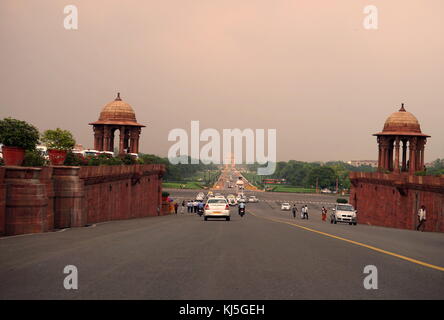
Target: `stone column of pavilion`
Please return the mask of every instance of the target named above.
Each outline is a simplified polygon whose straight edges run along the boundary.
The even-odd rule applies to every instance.
[[[94,134],[94,149],[100,151],[114,151],[114,135],[117,130],[119,130],[119,154],[132,153],[139,153],[139,140],[141,129],[144,125],[138,123],[136,119],[135,113],[131,106],[120,98],[120,93],[118,93],[116,99],[104,106],[97,122],[88,123],[93,126]]]
[[[414,115],[406,111],[403,103],[401,109],[389,116],[384,125],[383,131],[375,134],[379,145],[378,171],[403,172],[407,172],[412,175],[417,171],[421,171],[425,169],[424,156],[424,151],[427,138],[431,136],[422,133],[419,122]]]

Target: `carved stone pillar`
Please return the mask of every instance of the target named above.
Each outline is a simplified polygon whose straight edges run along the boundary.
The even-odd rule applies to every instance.
[[[114,144],[115,132],[115,128],[112,128],[111,130],[110,139],[109,150],[106,151],[109,151],[114,152]]]
[[[395,158],[394,167],[394,171],[398,173],[400,170],[399,166],[400,146],[400,140],[398,136],[395,141],[395,147],[394,145],[395,151]]]
[[[103,138],[104,144],[102,150],[99,151],[110,151],[111,132],[111,128],[109,126],[105,125],[104,128],[104,140]]]
[[[124,154],[125,146],[125,126],[122,126],[119,130],[119,154]]]
[[[103,127],[99,126],[95,126],[93,127],[94,133],[94,149],[97,150],[103,150],[103,140],[104,138]]]
[[[388,139],[385,137],[381,137],[381,143],[380,143],[382,150],[382,162],[381,160],[383,170],[389,170],[389,146]]]
[[[393,154],[394,148],[393,141],[391,140],[389,140],[388,145],[388,166],[387,166],[389,171],[393,171]]]
[[[402,142],[403,142],[402,149],[402,171],[407,171],[407,140],[403,139]]]
[[[409,174],[413,175],[415,172],[417,168],[417,161],[416,163],[417,155],[417,137],[412,137],[411,139],[410,137],[409,148],[410,153],[409,162]]]
[[[382,165],[382,155],[381,138],[379,137],[377,137],[378,149],[378,171],[381,171],[383,166]]]
[[[130,132],[130,153],[136,153],[137,148],[136,143],[137,145],[137,141],[138,135],[137,128],[133,127]]]
[[[124,141],[124,147],[125,153],[128,153],[129,151],[129,146],[130,132],[130,128],[129,130],[126,126],[125,130]]]
[[[425,162],[424,157],[425,147],[427,140],[426,142],[426,138],[423,138],[422,141],[421,147],[421,151],[420,170],[424,170],[425,168]]]

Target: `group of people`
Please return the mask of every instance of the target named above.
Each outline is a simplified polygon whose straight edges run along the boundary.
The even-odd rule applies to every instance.
[[[199,211],[200,208],[201,210],[204,206],[204,204],[202,201],[194,200],[183,200],[182,205],[182,209],[181,213],[184,213],[186,206],[188,214],[189,213],[198,213]],[[176,202],[175,207],[175,211],[177,215],[177,212],[178,204]]]
[[[301,219],[309,219],[309,214],[308,207],[307,205],[303,205],[300,210],[301,210]],[[327,209],[324,207],[322,207],[321,211],[322,221],[326,221],[327,215]],[[298,210],[295,203],[292,208],[293,219],[294,218],[296,218],[296,215],[298,211]]]
[[[309,206],[305,205],[301,207],[301,219],[307,219],[308,221],[308,207]],[[298,211],[298,210],[295,203],[292,208],[293,219],[294,218],[296,218],[296,214]]]

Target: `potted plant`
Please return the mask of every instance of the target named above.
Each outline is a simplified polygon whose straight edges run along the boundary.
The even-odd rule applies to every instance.
[[[165,191],[163,191],[162,194],[162,201],[165,202],[167,201],[170,194],[171,193],[169,193]]]
[[[68,151],[72,150],[75,145],[75,141],[72,135],[69,131],[58,128],[54,130],[46,130],[43,134],[41,139],[43,143],[47,146],[48,150],[48,154],[50,161],[52,165],[63,165],[67,155]]]
[[[25,150],[34,150],[39,140],[39,132],[34,126],[26,122],[8,117],[0,121],[0,143],[3,144],[2,151],[5,165],[22,165],[25,154]]]

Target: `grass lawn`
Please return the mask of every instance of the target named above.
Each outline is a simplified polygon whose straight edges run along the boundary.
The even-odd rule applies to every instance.
[[[203,189],[203,187],[200,183],[196,182],[185,182],[181,183],[177,182],[163,182],[162,185],[163,188],[184,189]]]
[[[302,193],[315,193],[316,191],[316,189],[310,188],[297,187],[293,186],[283,185],[275,185],[273,190],[271,191],[274,192],[283,192]]]

